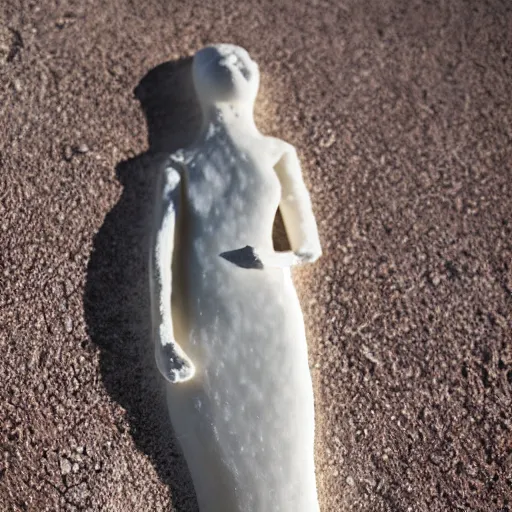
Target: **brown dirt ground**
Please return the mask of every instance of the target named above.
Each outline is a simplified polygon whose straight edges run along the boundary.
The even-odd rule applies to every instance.
[[[187,469],[172,438],[163,403],[162,384],[153,367],[149,339],[146,275],[147,236],[152,186],[161,151],[173,150],[192,135],[196,120],[186,61],[176,61],[210,42],[233,42],[247,47],[260,65],[263,76],[257,115],[261,131],[287,139],[299,148],[318,219],[325,255],[319,263],[295,274],[308,326],[318,416],[317,467],[322,511],[416,512],[467,511],[506,512],[512,507],[512,93],[512,4],[507,1],[362,1],[324,2],[144,1],[2,0],[0,7],[0,369],[1,428],[0,503],[1,511],[193,511],[196,506]]]

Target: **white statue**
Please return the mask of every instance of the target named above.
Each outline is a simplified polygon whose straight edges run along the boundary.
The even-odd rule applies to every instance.
[[[295,149],[283,141],[262,135],[254,125],[253,108],[259,84],[259,69],[243,48],[225,44],[208,47],[196,53],[193,62],[193,79],[204,117],[203,132],[192,146],[173,155],[162,177],[157,198],[156,230],[152,249],[151,292],[157,367],[169,382],[167,392],[170,416],[190,470],[201,512],[318,512],[314,464],[314,407],[303,317],[290,274],[290,265],[314,261],[322,254],[315,220]],[[274,252],[272,240],[273,221],[278,207],[281,211],[292,251]]]

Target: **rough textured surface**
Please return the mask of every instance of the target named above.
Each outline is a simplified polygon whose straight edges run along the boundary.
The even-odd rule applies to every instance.
[[[160,63],[189,55],[208,42],[228,41],[247,47],[263,70],[257,117],[262,131],[287,139],[299,148],[317,214],[326,255],[320,262],[295,274],[309,327],[310,357],[318,402],[317,468],[322,507],[324,511],[508,511],[512,506],[512,353],[511,324],[512,278],[512,95],[512,13],[509,1],[401,2],[397,1],[293,2],[99,2],[4,0],[0,7],[0,334],[1,509],[9,511],[78,510],[126,511],[195,510],[194,497],[182,458],[169,434],[161,387],[148,347],[147,230],[156,156],[146,152],[148,132],[152,149],[171,149],[185,140],[195,118],[183,102],[190,90],[174,77],[181,64],[157,68],[139,92],[148,120],[131,92],[145,74]]]

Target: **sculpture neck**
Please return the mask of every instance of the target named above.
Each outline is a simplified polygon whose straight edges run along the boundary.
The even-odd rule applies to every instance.
[[[206,134],[213,133],[220,131],[224,131],[232,135],[236,133],[257,133],[257,129],[254,121],[253,112],[253,105],[245,103],[243,104],[231,102],[227,103],[211,105],[203,109],[203,130]]]

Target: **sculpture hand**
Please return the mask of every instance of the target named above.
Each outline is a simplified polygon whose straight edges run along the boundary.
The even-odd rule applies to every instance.
[[[157,366],[160,372],[169,382],[174,383],[184,382],[192,379],[195,374],[195,367],[190,359],[176,342],[172,333],[172,329],[161,326],[159,331],[159,339],[155,345],[155,357]]]
[[[298,251],[294,253],[298,261],[297,265],[298,264],[312,263],[316,261],[321,255],[322,254],[320,249],[317,251],[310,251],[304,250]]]

